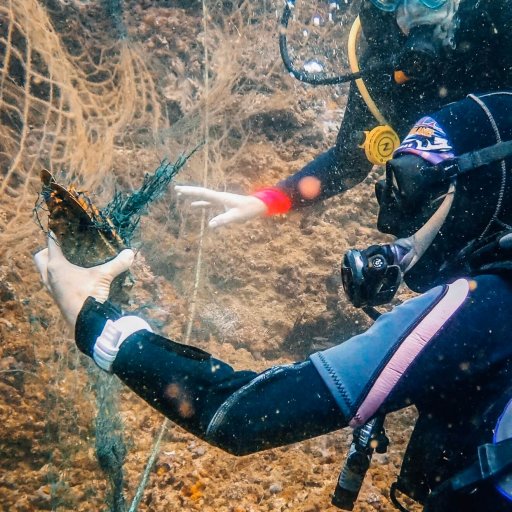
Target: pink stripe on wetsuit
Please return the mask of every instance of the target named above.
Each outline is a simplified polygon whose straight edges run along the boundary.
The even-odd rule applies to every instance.
[[[350,422],[350,426],[355,427],[363,424],[373,416],[389,395],[404,373],[444,325],[453,315],[466,299],[469,289],[469,282],[465,279],[460,279],[449,286],[447,293],[432,310],[414,329],[401,344],[378,377]]]

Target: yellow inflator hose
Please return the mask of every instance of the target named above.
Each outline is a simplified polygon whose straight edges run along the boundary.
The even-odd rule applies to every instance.
[[[382,165],[388,160],[392,158],[393,153],[400,143],[398,135],[396,133],[386,120],[373,100],[362,78],[355,80],[356,85],[363,99],[374,117],[378,121],[379,125],[370,131],[365,131],[366,138],[364,142],[360,147],[364,149],[367,159],[375,165]],[[357,45],[361,32],[361,24],[359,16],[355,20],[350,31],[348,41],[348,57],[350,68],[352,73],[358,73],[360,70],[356,51]]]

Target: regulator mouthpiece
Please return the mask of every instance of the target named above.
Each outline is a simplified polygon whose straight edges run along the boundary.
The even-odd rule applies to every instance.
[[[425,82],[430,82],[434,80],[437,64],[441,58],[441,44],[433,36],[431,26],[423,25],[412,29],[408,37],[404,48],[398,57],[395,68],[396,72],[400,72],[408,78]]]

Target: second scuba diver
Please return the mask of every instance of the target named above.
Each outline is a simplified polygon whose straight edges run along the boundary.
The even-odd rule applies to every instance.
[[[273,186],[258,191],[252,195],[235,194],[191,186],[177,186],[176,190],[182,195],[196,200],[196,204],[203,206],[207,203],[223,207],[227,210],[211,219],[209,226],[213,228],[233,222],[241,222],[258,216],[279,214],[311,204],[344,192],[363,180],[371,168],[364,150],[360,148],[362,133],[377,128],[374,151],[384,159],[393,153],[393,142],[403,138],[412,124],[425,112],[433,112],[449,102],[461,100],[471,92],[487,92],[512,88],[512,0],[362,0],[359,15],[366,46],[360,60],[361,69],[365,69],[363,91],[359,82],[351,83],[348,101],[335,146],[322,154],[296,173]],[[388,123],[400,137],[389,137],[389,130],[376,126]],[[368,105],[375,103],[377,112]]]
[[[509,92],[467,96],[418,121],[387,164],[386,179],[376,188],[380,205],[379,228],[398,237],[394,244],[350,251],[345,259],[344,282],[350,297],[371,306],[389,299],[400,275],[410,287],[423,292],[382,316],[365,332],[331,348],[311,355],[306,361],[273,367],[263,372],[238,371],[200,349],[177,343],[156,334],[141,317],[125,315],[107,301],[111,281],[130,266],[134,254],[129,249],[107,264],[87,269],[70,264],[50,237],[49,247],[34,257],[44,281],[75,333],[76,345],[105,371],[113,373],[150,405],[193,434],[233,454],[242,455],[311,438],[349,426],[357,428],[382,415],[414,404],[420,413],[395,487],[423,504],[425,512],[503,512],[512,510],[512,345],[510,341],[512,300],[512,147],[512,96]]]

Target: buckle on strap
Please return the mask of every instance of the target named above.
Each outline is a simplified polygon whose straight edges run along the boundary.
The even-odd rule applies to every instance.
[[[506,470],[512,468],[512,438],[493,444],[485,444],[478,447],[478,457],[480,465],[482,477],[486,480],[493,477],[501,475]]]
[[[478,446],[478,461],[465,470],[459,473],[449,480],[453,490],[464,490],[477,484],[483,481],[498,477],[508,470],[512,470],[512,437],[494,444],[490,443]]]

